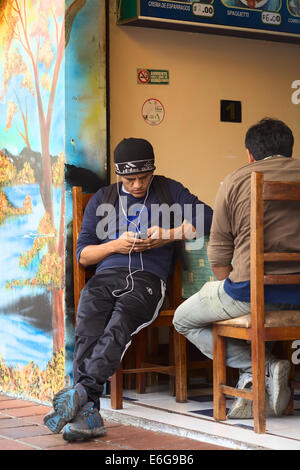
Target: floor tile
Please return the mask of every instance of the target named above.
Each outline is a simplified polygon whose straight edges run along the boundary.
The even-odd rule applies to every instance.
[[[46,415],[49,411],[49,407],[40,405],[33,405],[35,406],[30,405],[32,406],[27,406],[14,409],[13,408],[9,410],[9,415],[17,417],[22,417],[40,415]]]
[[[110,421],[104,420],[104,424],[106,428],[116,427],[120,427],[122,426],[121,423]]]
[[[211,408],[210,409],[194,410],[190,412],[200,415],[202,415],[212,417],[213,417],[213,409]],[[227,407],[226,409],[226,413],[227,413],[229,409]]]
[[[4,428],[23,427],[27,425],[28,426],[31,424],[27,422],[26,422],[22,419],[17,418],[13,418],[9,417],[11,418],[1,419],[0,422],[0,435],[1,433],[1,429]]]
[[[22,427],[2,428],[0,430],[0,436],[3,436],[8,437],[14,439],[19,439],[26,436],[28,437],[31,436],[40,436],[42,435],[51,433],[51,431],[45,426],[20,426]]]
[[[64,440],[65,444],[65,445],[48,448],[47,450],[56,450],[54,451],[64,450],[73,451],[78,450],[82,451],[87,450],[100,450],[104,451],[106,450],[110,451],[114,450],[121,451],[123,450],[118,445],[114,445],[114,446],[101,442],[92,441],[80,443],[66,443]]]
[[[1,411],[18,408],[30,407],[35,406],[39,406],[39,404],[37,402],[36,404],[30,401],[21,400],[17,399],[10,399],[8,400],[4,400],[0,401],[0,409]]]
[[[188,397],[188,400],[199,402],[212,402],[213,396],[211,395],[200,395],[196,396],[192,396]]]
[[[46,449],[50,447],[61,446],[66,444],[66,441],[63,440],[62,434],[51,434],[53,433],[46,435],[38,435],[32,436],[30,437],[29,435],[23,436],[21,440],[26,443],[36,446],[42,449]]]
[[[11,417],[8,413],[0,412],[0,420],[5,419],[7,419]]]
[[[100,439],[101,441],[112,444],[118,442],[124,449],[147,450],[177,450],[175,449],[182,450],[186,449],[195,450],[204,449],[208,450],[213,448],[218,449],[217,447],[210,444],[178,437],[176,438],[172,435],[157,432],[155,433],[149,430],[144,430],[136,427],[128,426],[123,426],[121,430],[123,435],[120,435],[120,429],[109,429],[107,435]]]
[[[2,439],[0,436],[0,450],[34,450],[33,448],[25,444],[20,443],[10,439]]]
[[[49,408],[48,411],[45,413],[38,415],[29,416],[25,416],[25,417],[21,419],[23,419],[25,423],[30,424],[38,424],[42,425],[44,424],[43,420],[45,415],[49,412]]]

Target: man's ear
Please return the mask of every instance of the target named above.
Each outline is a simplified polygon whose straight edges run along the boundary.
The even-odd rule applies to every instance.
[[[246,149],[248,157],[249,164],[250,163],[252,163],[256,161],[253,156],[249,149],[247,147]]]

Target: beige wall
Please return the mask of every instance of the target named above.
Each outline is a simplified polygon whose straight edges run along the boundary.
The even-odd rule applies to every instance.
[[[111,126],[111,156],[117,143],[124,137],[140,137],[148,139],[154,147],[158,173],[180,180],[184,184],[202,200],[212,205],[220,182],[227,173],[247,163],[244,145],[244,135],[248,127],[266,115],[282,119],[293,129],[296,140],[294,155],[300,157],[300,104],[296,105],[291,102],[292,89],[291,85],[294,80],[300,79],[299,45],[190,33],[123,26],[116,26],[115,4],[112,0],[110,16],[110,104]],[[141,109],[145,99],[156,97],[163,102],[166,112],[165,120],[159,126],[151,126],[144,122],[141,116]],[[168,69],[170,76],[170,85],[137,85],[136,70],[143,67],[153,69]],[[220,99],[242,100],[243,123],[220,123]],[[112,167],[112,182],[114,177]]]

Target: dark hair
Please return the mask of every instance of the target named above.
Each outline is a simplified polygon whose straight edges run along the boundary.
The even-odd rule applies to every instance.
[[[248,129],[245,138],[245,146],[252,154],[255,160],[260,160],[273,155],[281,155],[287,157],[291,157],[292,155],[294,140],[293,134],[290,128],[283,122],[279,120],[266,117]]]

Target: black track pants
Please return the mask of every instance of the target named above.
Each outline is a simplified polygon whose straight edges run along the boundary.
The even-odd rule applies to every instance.
[[[74,384],[80,383],[87,389],[88,399],[94,402],[98,405],[99,399],[103,391],[103,386],[107,379],[115,373],[119,367],[123,355],[131,342],[131,336],[155,320],[163,303],[165,291],[165,283],[151,273],[139,272],[133,274],[134,286],[133,291],[117,298],[111,293],[125,288],[128,270],[122,269],[109,269],[96,274],[86,285],[82,290],[77,312],[77,324],[75,332],[74,372]],[[129,290],[131,287],[131,282],[129,278]]]

